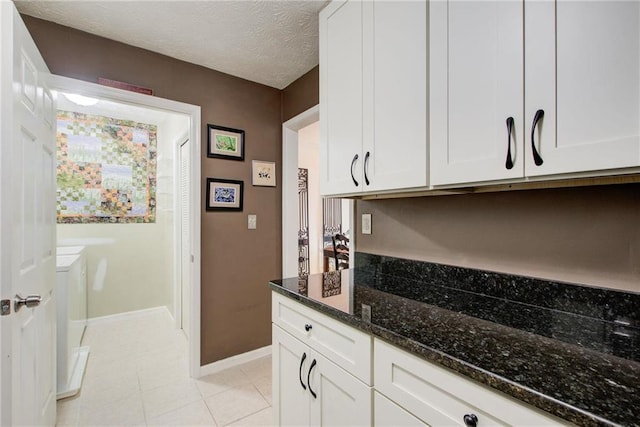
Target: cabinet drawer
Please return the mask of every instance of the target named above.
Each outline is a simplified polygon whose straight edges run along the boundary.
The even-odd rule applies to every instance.
[[[539,426],[568,425],[553,416],[451,371],[419,358],[375,338],[374,347],[374,363],[375,389],[412,413],[428,424],[441,426],[464,425],[463,417],[467,414],[474,414],[481,426],[498,425]]]
[[[426,424],[405,410],[376,391],[374,394],[374,427],[428,427]]]
[[[371,386],[372,382],[371,366],[372,340],[370,335],[320,313],[278,293],[272,292],[272,322],[277,325],[365,383]]]

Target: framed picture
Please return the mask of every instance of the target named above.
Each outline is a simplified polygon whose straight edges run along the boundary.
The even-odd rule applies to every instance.
[[[242,130],[208,124],[208,146],[207,157],[244,161],[244,138],[245,132]]]
[[[275,162],[269,162],[265,161],[253,160],[252,163],[252,185],[257,186],[269,186],[276,187],[276,177]]]
[[[206,211],[231,210],[242,211],[243,207],[243,181],[232,180],[212,178],[207,178],[206,197]]]

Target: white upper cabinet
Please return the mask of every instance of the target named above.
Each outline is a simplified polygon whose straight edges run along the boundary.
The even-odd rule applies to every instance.
[[[564,1],[530,1],[525,3],[525,104],[527,139],[525,146],[526,172],[529,176],[633,167],[640,164],[640,1]],[[531,134],[534,117],[539,109],[545,112],[533,134],[533,144]],[[532,146],[536,147],[542,161],[541,165],[535,165]]]
[[[350,0],[345,2],[333,1],[320,14],[320,90],[321,194],[326,195],[343,195],[421,187],[428,185],[427,104],[427,3],[422,1],[377,2]]]
[[[362,139],[363,131],[362,38],[362,3],[357,1],[331,3],[320,13],[320,140],[321,194],[336,194],[362,191]]]
[[[434,186],[542,176],[562,178],[561,174],[576,173],[592,176],[607,173],[603,170],[640,166],[640,1],[547,1],[434,1],[430,3],[431,181]]]
[[[522,177],[524,172],[522,143],[523,139],[523,36],[522,3],[514,1],[432,1],[430,5],[431,138],[431,182],[435,185]]]
[[[373,23],[373,46],[364,53],[373,52],[372,58],[365,56],[365,70],[372,70],[373,81],[368,80],[372,74],[365,74],[364,83],[373,88],[373,103],[365,97],[365,118],[373,118],[373,124],[366,123],[363,142],[365,182],[363,192],[423,187],[428,184],[427,71],[427,3],[423,1],[394,2],[390,1],[365,2],[365,12],[370,11],[372,18],[364,21]]]

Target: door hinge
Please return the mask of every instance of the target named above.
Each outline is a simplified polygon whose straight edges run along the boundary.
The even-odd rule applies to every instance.
[[[11,305],[12,301],[9,299],[2,299],[0,302],[0,316],[5,316],[11,314]]]

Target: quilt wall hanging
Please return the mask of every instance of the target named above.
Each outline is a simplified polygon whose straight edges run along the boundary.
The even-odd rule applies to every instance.
[[[157,126],[137,122],[73,112],[58,111],[57,124],[57,223],[154,223],[156,214]]]

